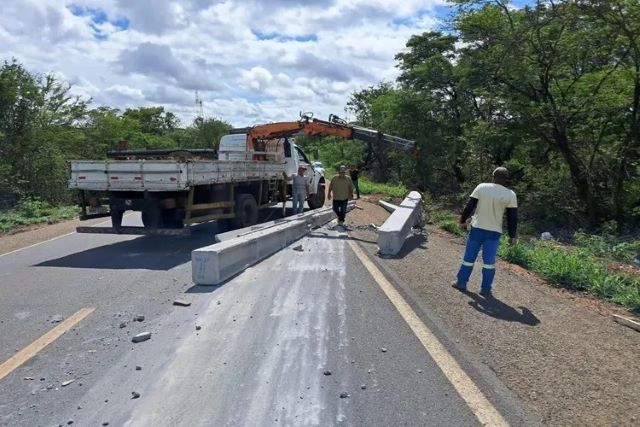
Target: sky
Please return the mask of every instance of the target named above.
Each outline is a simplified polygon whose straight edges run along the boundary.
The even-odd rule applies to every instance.
[[[120,108],[160,105],[173,112],[188,126],[198,114],[195,93],[201,98],[205,117],[225,120],[235,126],[246,126],[260,123],[297,120],[300,111],[311,111],[317,117],[326,119],[330,113],[345,117],[345,107],[351,93],[384,81],[392,81],[399,75],[394,56],[403,50],[410,35],[439,28],[448,11],[444,0],[271,0],[249,1],[189,0],[0,0],[0,60],[16,59],[32,72],[54,74],[71,84],[73,93],[93,100],[93,106],[103,105]]]

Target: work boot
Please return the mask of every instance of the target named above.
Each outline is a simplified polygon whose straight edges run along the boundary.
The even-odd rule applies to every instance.
[[[467,288],[466,284],[463,284],[457,281],[455,281],[450,285],[455,289],[456,289],[461,292],[467,292]]]
[[[485,296],[483,297],[489,298],[493,296],[492,294],[492,290],[489,288],[481,288],[480,293],[480,295]]]

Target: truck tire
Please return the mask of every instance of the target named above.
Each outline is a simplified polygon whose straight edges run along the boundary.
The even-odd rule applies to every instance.
[[[118,229],[122,226],[122,222],[124,211],[111,209],[110,214],[113,228]]]
[[[316,209],[320,208],[324,206],[325,200],[325,187],[324,182],[318,185],[317,193],[313,195],[307,201],[309,205],[310,209]]]
[[[184,227],[183,217],[183,213],[177,209],[166,209],[162,211],[162,228],[173,229],[180,229]]]
[[[236,196],[235,201],[235,206],[234,208],[235,216],[233,220],[233,224],[235,228],[241,228],[248,227],[257,223],[258,219],[258,208],[257,203],[253,195],[244,193]]]
[[[150,209],[146,210],[143,210],[141,215],[143,224],[146,229],[155,229],[160,228],[161,224],[161,214],[160,209]]]

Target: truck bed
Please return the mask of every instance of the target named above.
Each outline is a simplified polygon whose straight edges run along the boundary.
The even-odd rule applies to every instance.
[[[284,162],[216,160],[193,160],[181,162],[173,160],[75,160],[70,162],[71,171],[68,188],[82,190],[139,191],[178,191],[187,190],[194,185],[227,183],[276,179],[281,179],[286,166]]]

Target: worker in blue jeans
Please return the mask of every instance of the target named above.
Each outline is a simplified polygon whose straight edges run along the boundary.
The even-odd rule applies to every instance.
[[[481,183],[474,189],[460,218],[460,225],[462,229],[467,229],[467,219],[473,214],[463,260],[453,287],[466,293],[468,283],[477,256],[481,248],[483,261],[481,289],[480,294],[487,297],[492,296],[492,286],[495,275],[495,262],[502,232],[502,222],[506,210],[510,245],[516,241],[517,219],[517,199],[516,194],[505,186],[509,178],[509,172],[504,166],[495,169],[492,175],[493,183]]]

